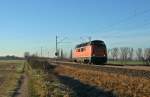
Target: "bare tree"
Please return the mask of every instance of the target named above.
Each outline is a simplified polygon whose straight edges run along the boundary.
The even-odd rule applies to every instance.
[[[143,57],[142,50],[142,48],[138,48],[136,51],[136,54],[139,61],[141,61]]]
[[[63,59],[64,57],[63,49],[61,49],[60,58]]]
[[[117,48],[112,48],[111,51],[111,53],[113,61],[118,59],[118,57],[119,49]]]
[[[131,61],[133,59],[133,55],[134,49],[133,48],[129,48],[129,60]]]
[[[70,51],[70,59],[72,59],[72,48]]]
[[[63,52],[63,57],[64,59],[68,59],[69,57],[67,52]]]
[[[110,52],[111,54],[111,49],[108,49],[107,52],[108,60],[112,59],[111,58],[110,56],[111,56]]]
[[[121,62],[126,64],[126,63],[128,56],[129,52],[129,48],[127,47],[124,47],[120,48],[121,53],[120,51],[120,54]]]
[[[143,60],[146,65],[150,65],[150,48],[146,48],[145,50],[144,48],[144,60]]]
[[[57,49],[56,56],[58,58],[62,57],[61,56],[61,49]]]

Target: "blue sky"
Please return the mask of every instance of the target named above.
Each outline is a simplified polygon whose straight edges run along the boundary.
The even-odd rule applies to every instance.
[[[148,0],[0,0],[0,55],[6,55],[11,54],[22,56],[25,51],[30,51],[31,53],[40,52],[40,49],[42,46],[44,55],[49,51],[53,57],[55,50],[55,37],[57,34],[60,40],[66,37],[66,39],[62,42],[70,42],[68,43],[63,43],[59,45],[59,48],[63,48],[67,51],[72,48],[77,44],[81,42],[87,41],[90,35],[93,39],[97,39],[104,40],[106,43],[108,48],[116,47],[120,47],[127,46],[136,48],[140,47],[145,48],[150,47],[150,1]]]

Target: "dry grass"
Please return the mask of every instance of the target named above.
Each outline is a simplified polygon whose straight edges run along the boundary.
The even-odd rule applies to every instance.
[[[4,60],[6,61],[0,61],[0,97],[11,97],[15,91],[15,89],[16,89],[18,85],[18,81],[20,78],[21,74],[23,70],[23,61],[16,61],[16,64],[15,61],[8,61]]]
[[[61,75],[64,75],[74,77],[76,79],[78,79],[83,82],[86,83],[93,85],[95,85],[103,88],[107,91],[111,91],[116,95],[119,97],[149,97],[150,95],[150,79],[146,79],[138,77],[131,77],[119,74],[113,74],[100,71],[87,70],[73,67],[69,66],[68,66],[61,65],[56,68],[56,72]]]
[[[48,72],[44,70],[43,66],[48,64],[45,64],[45,61],[43,64],[42,61],[35,60],[37,61],[33,62],[35,61],[30,62],[30,64],[27,63],[26,66],[27,70],[26,68],[29,78],[29,86],[28,86],[30,93],[29,92],[30,97],[72,97],[74,96],[69,96],[73,93],[69,90],[67,90],[67,88],[62,84],[61,84],[57,78],[53,73],[53,68],[51,67],[49,68]]]

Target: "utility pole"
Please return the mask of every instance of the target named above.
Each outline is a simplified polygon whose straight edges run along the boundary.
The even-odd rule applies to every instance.
[[[55,56],[58,57],[58,52],[57,48],[58,42],[57,43],[58,39],[58,36],[56,34],[56,49]]]
[[[58,36],[56,34],[56,49],[55,56],[58,57],[59,55],[59,53],[58,44],[64,43],[63,42],[66,38],[66,37],[58,41]]]
[[[41,58],[42,56],[42,46],[41,48]]]
[[[46,56],[50,57],[50,52],[48,50],[48,55]]]

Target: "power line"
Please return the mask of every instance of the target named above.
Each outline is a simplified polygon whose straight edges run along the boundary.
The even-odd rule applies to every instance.
[[[63,42],[64,43],[63,41],[67,39],[67,37],[65,37],[58,42],[59,43]]]
[[[131,34],[131,33],[126,33],[122,35],[125,37],[126,35],[128,35],[128,37],[130,37],[133,38],[133,36],[135,36],[138,35],[136,33],[143,33],[144,34],[143,30],[142,32],[139,32],[139,29],[143,28],[145,30],[143,27],[150,25],[150,22],[149,23],[146,23],[142,25],[134,26],[134,28],[129,30],[127,30],[131,32],[131,31],[135,33],[133,33]],[[121,37],[122,34],[115,34],[115,33],[113,33],[111,34],[111,37],[115,37],[115,38]],[[106,38],[107,37],[108,39],[109,35],[106,35],[106,36],[102,36]],[[145,32],[149,32],[149,30]],[[136,27],[136,29],[134,29]],[[137,31],[136,30],[137,30]],[[137,31],[138,31],[138,32]]]
[[[57,34],[56,36],[56,49],[55,56],[58,57],[59,53],[58,49],[58,45],[62,44],[63,43],[72,43],[70,42],[65,42],[63,41],[67,39],[67,37],[65,37],[59,41],[58,38]]]
[[[136,17],[147,13],[150,12],[150,9],[148,9],[143,11],[137,12],[135,14],[128,16],[128,17],[121,20],[117,23],[112,24],[106,27],[108,29],[113,29],[113,27],[121,24],[125,22],[129,21],[134,18]],[[109,30],[105,31],[103,32],[108,32]]]

